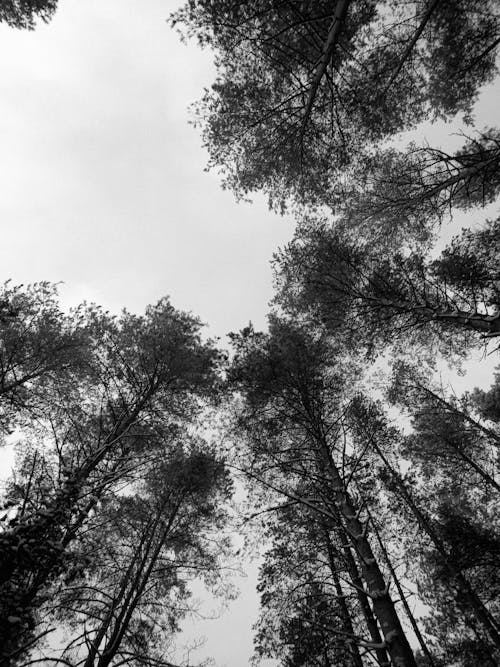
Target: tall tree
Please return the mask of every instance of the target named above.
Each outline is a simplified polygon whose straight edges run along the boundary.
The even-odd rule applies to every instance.
[[[240,3],[224,1],[192,0],[172,16],[172,23],[214,50],[218,78],[199,104],[198,117],[203,125],[205,142],[210,152],[210,165],[223,171],[226,185],[241,194],[263,189],[278,206],[290,197],[322,203],[339,203],[335,191],[348,165],[363,162],[372,147],[387,137],[432,116],[450,117],[458,113],[469,113],[481,85],[490,80],[495,71],[494,54],[500,35],[496,3],[435,0],[385,3],[374,0],[344,0],[300,3],[277,0]]]
[[[62,589],[48,608],[55,607],[58,617],[73,628],[72,639],[59,657],[85,667],[106,667],[118,660],[138,664],[169,664],[168,649],[181,620],[188,610],[189,589],[186,584],[193,576],[219,578],[223,564],[219,559],[225,552],[224,540],[214,537],[224,522],[224,505],[231,491],[230,481],[222,463],[216,460],[206,446],[193,448],[185,435],[185,452],[173,443],[168,443],[134,486],[135,493],[112,498],[98,516],[98,527],[82,536],[78,548],[89,554],[91,564],[84,576],[65,582]]]
[[[403,503],[406,526],[415,525],[420,536],[417,547],[409,542],[405,544],[402,556],[420,580],[422,571],[415,571],[414,563],[421,561],[422,554],[427,554],[435,564],[436,582],[440,581],[448,600],[452,600],[456,615],[464,626],[470,628],[480,639],[491,660],[499,659],[500,640],[498,613],[481,580],[484,576],[484,572],[478,577],[466,562],[457,557],[456,550],[462,534],[469,530],[470,535],[481,533],[476,542],[496,544],[496,523],[492,518],[498,505],[498,492],[489,485],[483,489],[476,483],[483,478],[470,478],[469,470],[464,476],[464,461],[462,457],[450,461],[432,456],[439,444],[435,441],[429,446],[427,459],[423,446],[417,453],[412,445],[418,437],[427,437],[427,432],[419,433],[418,426],[415,434],[404,437],[389,425],[380,406],[358,395],[351,402],[348,413],[353,435],[364,451],[372,451],[381,464],[379,476],[391,499],[395,497]],[[460,508],[463,502],[463,529],[454,536],[451,519],[437,520],[436,515],[447,518],[446,499],[457,495],[454,513],[459,520]],[[424,599],[433,599],[435,588],[427,573],[425,585],[421,589]],[[400,472],[398,460],[403,457],[415,466],[407,478]],[[474,508],[472,523],[466,518],[467,507]],[[375,490],[369,487],[368,491],[373,503]],[[467,550],[467,538],[462,549]],[[378,523],[372,516],[372,524]]]
[[[384,647],[395,664],[415,666],[415,660],[390,594],[389,587],[367,535],[367,523],[363,521],[349,487],[350,477],[343,464],[342,412],[341,391],[344,384],[340,362],[332,369],[331,350],[323,336],[309,333],[284,321],[271,319],[269,335],[255,334],[250,328],[234,338],[235,356],[230,375],[236,389],[243,394],[246,401],[238,428],[247,430],[251,459],[247,466],[248,474],[291,499],[311,507],[321,514],[339,519],[358,562],[359,572],[381,629]],[[278,474],[283,476],[282,486],[277,480]],[[301,490],[305,480],[308,486]]]
[[[258,588],[261,592],[261,616],[257,625],[256,648],[257,656],[274,658],[287,667],[295,665],[320,665],[324,667],[340,663],[350,667],[363,667],[362,653],[367,650],[360,646],[364,631],[362,614],[358,606],[355,591],[344,581],[349,578],[338,547],[325,519],[307,507],[285,504],[273,520],[266,522],[265,530],[266,542],[269,546],[260,570]]]
[[[214,370],[217,354],[211,344],[200,342],[200,322],[189,315],[175,310],[166,299],[149,308],[142,317],[124,313],[118,321],[92,308],[88,314],[92,322],[95,339],[92,375],[75,384],[64,383],[46,400],[47,410],[45,416],[26,436],[34,444],[38,438],[38,453],[28,457],[8,499],[15,504],[8,515],[6,528],[0,535],[0,587],[2,594],[2,630],[4,657],[30,644],[36,617],[36,610],[46,587],[62,568],[70,545],[85,525],[103,494],[139,469],[162,441],[171,439],[179,424],[190,420],[200,407],[200,396],[215,383]],[[31,470],[39,470],[42,462],[49,476],[43,479],[43,491],[37,490]]]

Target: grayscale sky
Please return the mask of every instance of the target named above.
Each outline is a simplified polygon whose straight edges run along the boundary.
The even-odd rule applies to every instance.
[[[0,167],[1,199],[0,281],[11,277],[14,282],[62,281],[61,292],[64,305],[74,305],[86,298],[116,312],[124,307],[137,312],[164,295],[170,295],[175,306],[195,313],[210,325],[209,333],[221,336],[252,321],[262,328],[272,292],[269,260],[273,251],[291,237],[292,222],[269,213],[263,198],[255,196],[253,204],[235,202],[232,193],[221,191],[217,175],[203,172],[207,159],[198,131],[188,125],[188,107],[214,79],[210,53],[200,51],[195,43],[184,45],[166,23],[166,17],[180,3],[173,0],[62,0],[51,24],[39,26],[35,32],[19,32],[0,25]],[[256,620],[255,566],[251,566],[248,579],[241,582],[243,594],[221,621],[198,624],[197,629],[209,638],[203,654],[212,655],[220,666],[245,667],[251,653],[251,624]],[[489,87],[479,107],[480,126],[494,124],[500,102],[497,88]],[[440,127],[426,130],[430,141],[439,140],[447,133]],[[476,369],[473,383],[491,373]]]
[[[203,171],[207,160],[198,130],[188,125],[188,106],[214,78],[210,53],[200,51],[194,43],[186,47],[165,20],[179,3],[171,1],[97,0],[62,0],[53,21],[29,34],[0,26],[0,129],[3,160],[0,165],[2,232],[0,263],[2,275],[23,283],[41,280],[64,281],[62,295],[67,304],[90,298],[114,311],[125,306],[134,311],[168,293],[176,306],[197,313],[217,336],[246,325],[250,318],[263,327],[266,304],[271,294],[269,259],[274,248],[291,236],[291,223],[269,213],[263,197],[252,204],[236,204],[231,193],[221,191],[217,176]]]

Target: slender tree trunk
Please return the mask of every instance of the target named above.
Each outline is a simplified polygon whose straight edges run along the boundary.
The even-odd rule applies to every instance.
[[[310,87],[301,127],[300,136],[300,143],[302,143],[307,125],[310,116],[314,105],[314,101],[321,81],[326,72],[342,29],[343,23],[345,19],[350,0],[338,0],[335,7],[333,18],[323,50],[320,62],[313,77]]]
[[[381,628],[388,654],[396,667],[417,667],[413,653],[401,624],[392,599],[389,592],[389,586],[386,582],[367,538],[367,523],[359,521],[357,509],[344,485],[341,475],[332,459],[325,436],[322,432],[317,437],[318,444],[321,448],[323,463],[327,469],[332,483],[334,499],[343,519],[348,537],[359,558],[362,578],[366,585],[366,593],[372,599],[374,613],[377,618]]]
[[[459,449],[455,447],[453,447],[462,460],[470,466],[488,485],[492,487],[495,491],[500,492],[500,485],[480,466],[472,459]]]
[[[440,0],[433,0],[429,6],[409,43],[402,56],[395,71],[388,82],[383,91],[384,97],[397,78],[406,61],[409,57],[427,24],[433,12],[439,3]]]
[[[376,537],[385,561],[388,567],[399,594],[400,598],[412,627],[423,652],[427,659],[430,667],[436,667],[433,657],[428,648],[424,638],[420,631],[418,624],[409,606],[407,599],[389,555],[381,536],[375,521],[367,505],[365,505],[366,511],[371,523],[372,529]]]
[[[134,612],[137,606],[140,602],[145,588],[149,581],[152,571],[156,564],[183,501],[184,496],[183,494],[171,513],[154,550],[147,563],[149,552],[141,564],[134,582],[130,586],[129,594],[123,605],[114,625],[114,628],[109,639],[104,647],[97,663],[97,667],[109,667],[119,649],[125,633],[128,628]],[[89,665],[87,667],[93,667]]]
[[[346,633],[352,636],[355,636],[351,615],[344,596],[340,580],[337,573],[337,566],[335,560],[335,552],[328,529],[323,524],[323,531],[328,558],[329,566],[336,590],[338,602],[340,607],[343,620],[343,628]],[[363,667],[363,662],[359,652],[359,646],[354,642],[348,642],[349,650],[352,656],[352,662],[355,667]]]
[[[106,635],[106,633],[111,626],[116,609],[119,607],[126,593],[127,588],[130,584],[136,564],[140,557],[143,547],[147,542],[145,554],[142,559],[149,553],[154,536],[158,521],[158,519],[153,525],[149,522],[136,548],[129,564],[122,578],[119,589],[113,597],[106,614],[98,630],[94,639],[90,641],[91,647],[89,651],[83,667],[93,667],[101,644]]]
[[[389,667],[390,663],[388,655],[367,595],[364,591],[363,585],[356,562],[352,554],[351,548],[348,544],[344,544],[343,549],[343,553],[350,579],[356,591],[357,596],[369,634],[373,644],[376,648],[375,653],[377,661],[380,667]],[[348,538],[342,527],[341,532],[341,537],[345,542]]]

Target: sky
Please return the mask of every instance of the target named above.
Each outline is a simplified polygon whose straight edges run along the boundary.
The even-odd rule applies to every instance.
[[[60,294],[68,305],[88,298],[115,312],[125,307],[136,312],[167,294],[177,307],[194,312],[210,325],[210,333],[220,335],[247,325],[249,319],[264,327],[266,304],[271,295],[271,274],[268,261],[274,249],[291,236],[291,222],[268,212],[264,197],[256,197],[253,204],[236,204],[232,193],[220,190],[218,176],[204,171],[207,159],[198,130],[189,125],[188,107],[213,79],[212,54],[181,43],[178,34],[168,27],[165,19],[178,3],[156,0],[141,2],[130,0],[62,0],[51,24],[39,26],[35,32],[19,32],[0,25],[0,136],[3,158],[0,171],[3,194],[0,204],[3,224],[0,263],[2,275],[23,283],[45,280],[65,282]]]
[[[0,181],[2,185],[1,210],[0,280],[11,278],[16,284],[47,280],[61,283],[62,305],[72,306],[87,298],[116,313],[124,307],[137,312],[167,294],[176,307],[194,312],[207,324],[210,335],[222,336],[253,321],[257,328],[264,327],[268,302],[272,295],[270,260],[273,251],[291,239],[293,222],[268,212],[264,198],[257,195],[252,203],[236,203],[232,194],[221,190],[218,175],[204,171],[207,158],[198,130],[189,125],[188,108],[215,77],[211,55],[193,43],[185,45],[165,21],[179,3],[166,0],[62,0],[52,21],[33,32],[16,31],[0,24]],[[241,596],[219,622],[196,623],[187,634],[206,634],[207,642],[202,655],[212,655],[220,666],[245,667],[251,653],[251,625],[257,617],[256,564],[249,566],[247,579],[240,580]],[[500,103],[499,87],[488,87],[478,108],[478,126],[493,125]],[[491,377],[491,363],[471,370],[474,384]],[[430,141],[439,141],[451,130],[438,125],[424,130]],[[461,224],[445,230],[448,237]]]

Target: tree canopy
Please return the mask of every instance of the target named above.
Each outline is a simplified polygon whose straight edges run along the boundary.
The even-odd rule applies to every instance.
[[[494,2],[437,1],[385,2],[374,0],[339,0],[335,3],[321,2],[255,1],[243,3],[192,0],[172,16],[171,22],[185,35],[196,37],[202,46],[208,46],[214,51],[218,77],[201,101],[197,113],[210,155],[210,165],[223,171],[225,185],[242,195],[263,189],[277,205],[292,198],[321,203],[337,203],[339,182],[350,166],[362,164],[383,140],[430,118],[450,118],[458,113],[469,115],[481,86],[495,75],[495,51],[499,36],[498,10]]]
[[[276,209],[293,208],[297,223],[293,238],[273,255],[275,291],[265,331],[250,325],[229,335],[228,349],[204,336],[199,318],[175,308],[166,296],[140,314],[125,311],[115,316],[87,302],[65,312],[58,303],[57,286],[46,282],[25,286],[6,282],[0,289],[0,445],[15,448],[16,459],[0,500],[0,666],[55,664],[76,667],[190,667],[190,649],[181,658],[177,647],[184,619],[197,613],[192,587],[196,579],[224,602],[233,595],[230,578],[237,556],[260,558],[254,665],[269,660],[284,667],[490,667],[500,666],[500,529],[499,518],[500,376],[498,367],[490,385],[454,390],[447,377],[460,377],[480,359],[486,371],[497,363],[500,335],[500,219],[498,213],[500,146],[499,129],[474,127],[475,102],[497,72],[495,56],[500,39],[499,5],[493,0],[336,0],[332,3],[288,0],[189,0],[169,18],[171,24],[215,54],[216,80],[195,108],[212,167],[222,172],[223,184],[241,197],[262,190]],[[401,133],[421,128],[423,122],[458,120],[465,124],[456,148],[413,141],[402,148]],[[0,21],[29,30],[53,16],[57,2],[1,2]],[[458,230],[457,213],[467,225]]]

